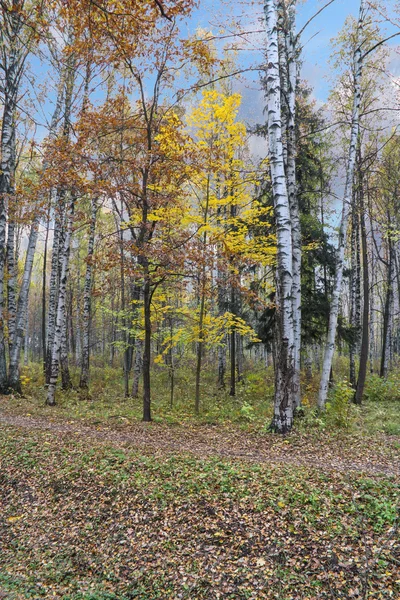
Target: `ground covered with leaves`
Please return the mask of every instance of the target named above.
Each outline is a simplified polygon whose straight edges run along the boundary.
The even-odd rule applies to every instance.
[[[154,424],[130,431],[139,438],[136,446],[126,430],[85,428],[54,423],[44,430],[45,422],[13,422],[3,416],[0,440],[1,529],[0,534],[0,598],[61,598],[65,600],[192,599],[212,599],[216,598],[300,600],[346,598],[400,598],[400,547],[397,521],[399,498],[399,440],[393,436],[366,441],[356,437],[291,435],[287,438],[205,426],[184,433],[184,428]],[[237,455],[223,455],[222,437]],[[250,440],[244,456],[237,454],[246,439]],[[284,457],[306,456],[302,462]],[[348,462],[340,469],[340,454]],[[256,443],[256,454],[247,455]],[[354,463],[350,464],[352,444]],[[324,451],[328,461],[323,465]]]

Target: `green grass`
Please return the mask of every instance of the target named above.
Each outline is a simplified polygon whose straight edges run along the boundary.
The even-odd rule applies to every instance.
[[[273,370],[249,364],[243,383],[237,384],[237,394],[235,398],[230,397],[227,390],[223,391],[217,389],[215,372],[206,364],[202,379],[202,395],[200,416],[194,415],[194,384],[193,369],[188,366],[182,367],[176,374],[174,405],[170,406],[168,373],[162,368],[154,368],[152,372],[152,411],[154,420],[172,425],[181,423],[236,424],[244,430],[263,430],[271,422],[273,394]],[[123,398],[123,385],[121,369],[98,366],[92,368],[91,390],[89,398],[83,396],[77,389],[66,392],[57,389],[57,407],[45,407],[45,390],[41,365],[33,363],[24,369],[24,397],[10,396],[4,400],[4,405],[13,412],[62,419],[80,420],[93,424],[107,424],[111,426],[123,426],[142,419],[142,399]],[[304,431],[315,428],[333,430],[339,425],[343,428],[367,435],[383,434],[400,436],[400,374],[396,371],[385,381],[374,375],[368,377],[364,402],[361,408],[352,406],[329,410],[326,416],[317,415],[315,411],[319,377],[314,376],[311,382],[303,381],[303,399],[306,416],[297,426]],[[336,367],[338,382],[346,371],[344,358],[339,356]],[[79,370],[71,367],[74,382],[79,380]]]
[[[399,497],[399,483],[392,477],[369,477],[354,473],[322,473],[310,468],[285,467],[214,459],[202,460],[187,456],[163,456],[162,451],[143,453],[124,445],[107,446],[48,432],[25,432],[5,427],[0,433],[0,489],[3,512],[0,524],[0,591],[6,591],[10,598],[59,598],[66,600],[190,599],[231,598],[275,599],[348,598],[367,583],[369,598],[397,598],[400,593],[397,565],[399,549],[396,528]]]
[[[195,383],[192,368],[181,368],[176,375],[174,404],[170,407],[170,385],[168,373],[163,368],[155,367],[152,372],[152,410],[154,420],[173,424],[188,421],[211,423],[220,423],[233,422],[241,424],[256,422],[261,426],[272,418],[273,378],[272,372],[259,367],[247,375],[244,383],[237,383],[237,394],[235,398],[229,397],[229,390],[218,390],[215,375],[210,369],[205,369],[202,379],[201,415],[195,418],[194,411]],[[141,420],[142,414],[141,392],[138,399],[124,398],[121,369],[106,367],[93,367],[91,371],[91,385],[88,399],[77,389],[66,392],[57,389],[57,406],[53,408],[45,407],[46,391],[44,385],[42,366],[32,362],[23,372],[23,399],[13,395],[7,399],[8,405],[18,412],[40,415],[84,420],[94,423],[98,422],[123,423],[125,418],[131,421]],[[79,381],[79,371],[72,366],[71,371],[74,383]]]

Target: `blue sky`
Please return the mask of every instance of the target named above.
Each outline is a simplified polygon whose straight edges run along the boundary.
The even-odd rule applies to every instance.
[[[262,30],[262,32],[249,37],[250,44],[243,48],[238,57],[241,65],[246,67],[259,65],[263,58],[264,33],[265,25],[263,18],[263,0],[200,0],[199,5],[182,29],[183,34],[188,33],[193,34],[199,27],[217,34],[223,29],[227,32],[234,32],[236,22],[246,31]],[[347,16],[351,14],[357,16],[359,8],[359,0],[336,0],[314,19],[303,34],[302,39],[304,44],[302,78],[308,81],[313,90],[314,96],[320,104],[325,102],[328,96],[330,84],[326,77],[329,71],[328,61],[331,51],[331,39],[336,36],[342,27]],[[258,71],[254,71],[234,84],[234,89],[242,93],[243,99],[240,117],[250,125],[264,121],[263,112],[264,100],[263,93],[260,88]],[[299,0],[297,19],[298,31],[328,0]],[[47,68],[36,59],[31,59],[32,69],[37,78],[34,88],[40,83],[44,84],[48,76]],[[38,120],[43,123],[50,111],[47,99],[41,112],[38,104]],[[400,75],[400,62],[396,56],[391,67],[396,75]],[[398,38],[392,41],[393,46],[397,44]],[[101,94],[99,89],[95,95]],[[50,98],[55,94],[50,93]]]
[[[328,71],[328,61],[331,50],[331,39],[336,36],[341,29],[348,15],[358,16],[359,0],[336,0],[311,22],[305,31],[302,38],[304,44],[302,77],[308,80],[313,88],[315,97],[321,102],[326,101],[329,91],[329,83],[326,78]],[[194,13],[190,21],[189,28],[195,30],[198,26],[207,29],[211,27],[214,32],[218,31],[218,25],[221,24],[229,29],[231,20],[236,18],[246,30],[258,29],[262,28],[261,20],[263,13],[263,6],[262,1],[240,0],[233,1],[221,0],[200,0],[200,6]],[[299,5],[297,17],[298,31],[322,6],[326,5],[327,0],[307,0]],[[253,52],[249,52],[242,59],[245,64],[260,61],[260,49],[255,47]],[[261,34],[257,40],[261,46],[262,42]],[[395,38],[393,45],[397,43]]]

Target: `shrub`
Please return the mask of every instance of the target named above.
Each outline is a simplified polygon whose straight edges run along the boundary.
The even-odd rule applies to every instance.
[[[353,421],[354,416],[353,411],[353,407],[351,401],[355,392],[346,379],[345,379],[337,383],[337,384],[331,393],[330,400],[326,405],[326,416],[327,424],[330,425],[341,428],[349,428]]]
[[[400,401],[400,372],[392,373],[386,379],[382,378],[375,374],[371,374],[366,382],[365,395],[368,400],[372,402],[391,401]]]

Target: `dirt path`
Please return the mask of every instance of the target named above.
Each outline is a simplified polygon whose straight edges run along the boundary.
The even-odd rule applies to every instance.
[[[102,425],[98,427],[82,425],[78,422],[50,421],[44,418],[0,413],[0,424],[29,430],[34,429],[67,436],[72,434],[101,443],[123,444],[144,451],[165,454],[190,454],[200,458],[217,457],[224,459],[236,459],[262,463],[294,465],[317,469],[328,473],[333,471],[348,472],[358,472],[373,476],[379,475],[400,476],[400,437],[381,435],[378,439],[347,435],[331,437],[322,433],[308,436],[295,433],[286,438],[258,433],[247,433],[235,427],[223,427],[207,425],[197,426],[190,425],[176,426],[152,423],[133,423],[117,429]]]

